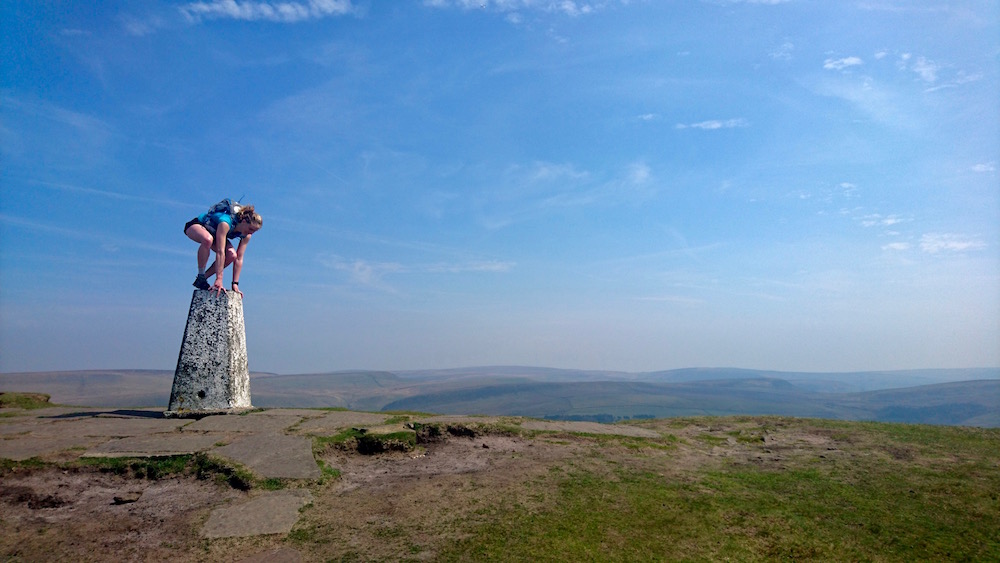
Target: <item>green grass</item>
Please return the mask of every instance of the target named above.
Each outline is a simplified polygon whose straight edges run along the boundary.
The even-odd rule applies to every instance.
[[[49,402],[50,395],[38,393],[28,393],[4,392],[0,394],[0,408],[17,408],[29,410],[59,406]]]
[[[24,460],[17,461],[5,458],[0,458],[0,476],[21,471],[28,471],[45,467],[49,464],[36,457],[35,457]]]
[[[82,467],[94,467],[103,472],[143,479],[156,480],[172,475],[185,473],[189,468],[192,457],[191,455],[179,455],[151,458],[81,458],[73,463]]]
[[[226,484],[233,488],[244,491],[252,489],[255,485],[259,487],[260,483],[253,473],[243,467],[209,455],[200,453],[193,456],[193,470],[198,479],[210,479],[222,484]]]
[[[315,455],[322,452],[331,446],[341,446],[346,444],[350,441],[355,440],[365,433],[358,430],[350,429],[341,431],[337,434],[330,436],[313,436],[313,450]]]
[[[771,561],[814,560],[829,561],[1000,560],[1000,431],[990,430],[877,424],[831,425],[823,423],[850,440],[865,443],[849,459],[785,458],[781,467],[729,462],[682,475],[628,464],[577,466],[564,472],[554,470],[535,492],[547,500],[530,507],[509,499],[485,510],[469,536],[440,553],[442,560],[573,561]],[[891,452],[903,446],[913,447],[915,457],[900,459]],[[754,433],[737,435],[737,440],[755,443]]]
[[[698,440],[704,442],[709,445],[714,446],[721,446],[727,444],[728,440],[725,437],[708,434],[702,434],[696,437]]]
[[[435,414],[426,412],[410,410],[391,410],[389,411],[379,411],[378,414],[385,414],[402,416],[419,417],[431,417]]]
[[[287,485],[286,480],[279,478],[269,478],[258,481],[258,485],[260,489],[273,491],[285,489]]]
[[[390,425],[401,424],[410,421],[411,416],[407,415],[398,415],[388,418],[382,423],[386,425]]]
[[[585,437],[602,446],[609,445],[617,445],[638,452],[649,449],[667,451],[675,450],[678,439],[675,435],[668,435],[663,438],[654,438],[638,437],[610,434],[601,434],[577,432],[572,432],[574,436]]]
[[[323,485],[332,480],[339,479],[341,475],[341,470],[332,467],[322,460],[317,460],[317,464],[319,467],[321,472],[321,476],[318,481],[317,485]]]
[[[313,453],[320,453],[330,446],[353,449],[363,454],[372,454],[390,451],[411,451],[416,445],[416,433],[412,431],[403,431],[384,434],[372,434],[359,430],[349,429],[332,436],[313,436]]]
[[[65,467],[92,467],[104,472],[136,478],[155,480],[165,478],[173,475],[194,474],[198,479],[211,480],[241,490],[249,490],[253,488],[260,488],[266,490],[276,490],[286,487],[282,479],[259,479],[250,471],[243,467],[218,458],[199,453],[192,455],[183,455],[146,458],[83,458],[61,465]]]
[[[80,458],[67,462],[47,462],[37,458],[20,461],[16,461],[0,458],[0,475],[41,469],[52,467],[68,471],[73,471],[90,469],[137,479],[158,480],[177,475],[193,475],[200,479],[215,481],[220,484],[243,490],[255,488],[270,490],[284,489],[288,484],[281,478],[260,479],[247,469],[237,464],[201,453],[147,458],[121,457],[110,457]]]
[[[357,438],[358,444],[358,453],[367,454],[381,453],[389,451],[412,451],[416,445],[416,433],[411,431],[403,431],[394,433],[380,434],[365,434]]]

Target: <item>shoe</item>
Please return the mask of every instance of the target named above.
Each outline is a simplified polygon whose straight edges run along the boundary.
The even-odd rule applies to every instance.
[[[198,274],[195,280],[192,285],[198,289],[207,290],[211,287],[208,283],[205,274]]]

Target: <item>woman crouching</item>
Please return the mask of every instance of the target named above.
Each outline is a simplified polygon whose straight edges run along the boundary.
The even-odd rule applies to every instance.
[[[199,289],[212,289],[218,295],[226,291],[223,286],[223,274],[226,267],[233,263],[231,289],[243,297],[238,285],[246,249],[252,235],[262,227],[262,219],[251,204],[234,211],[220,211],[204,213],[188,222],[184,228],[184,233],[191,239],[200,245],[197,253],[198,273],[193,285]],[[212,250],[216,251],[216,260],[206,269],[206,263]],[[241,239],[235,250],[231,239]],[[215,283],[209,286],[208,279],[215,275]]]

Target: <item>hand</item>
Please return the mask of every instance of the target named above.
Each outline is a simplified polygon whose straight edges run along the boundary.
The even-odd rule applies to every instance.
[[[241,298],[242,300],[243,296],[243,293],[239,290],[238,285],[233,285],[230,290],[238,294]]]
[[[224,287],[221,279],[216,279],[215,282],[210,290],[216,294],[216,296],[222,296],[220,295],[227,292]]]

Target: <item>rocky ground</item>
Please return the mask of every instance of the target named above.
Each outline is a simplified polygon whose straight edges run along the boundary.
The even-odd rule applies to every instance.
[[[16,561],[68,560],[89,561],[223,561],[436,560],[445,547],[467,536],[473,527],[487,523],[493,506],[545,507],[545,482],[553,473],[627,466],[684,481],[691,472],[722,463],[779,468],[789,458],[832,459],[854,455],[913,456],[903,448],[842,451],[834,430],[767,418],[663,420],[624,425],[544,421],[507,417],[435,417],[335,411],[279,409],[190,420],[166,419],[159,410],[121,411],[70,408],[0,409],[0,559]],[[358,453],[359,436],[383,436],[386,452]],[[114,464],[119,459],[154,461],[176,459],[187,465],[172,470],[153,463]]]

